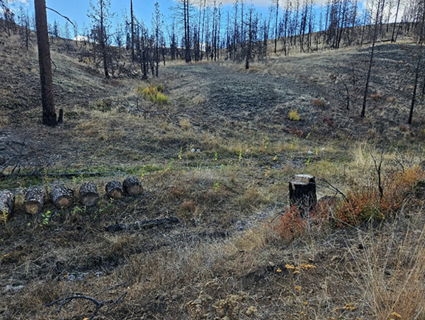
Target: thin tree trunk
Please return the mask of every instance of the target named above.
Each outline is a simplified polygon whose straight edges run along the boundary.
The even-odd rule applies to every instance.
[[[416,69],[415,74],[415,78],[414,87],[411,105],[410,111],[409,113],[408,124],[411,124],[412,122],[414,108],[416,99],[416,95],[418,82],[420,67],[421,62],[422,58],[422,45],[421,43],[420,49],[417,66]]]
[[[377,35],[378,28],[379,22],[379,17],[380,9],[379,11],[380,5],[380,1],[378,1],[377,11],[376,15],[374,32],[372,42],[372,48],[368,70],[364,95],[363,100],[363,104],[361,112],[361,117],[365,117],[365,111],[366,107],[367,99],[369,84],[373,62],[374,52]]]
[[[133,8],[133,4],[132,0],[131,1],[131,34],[131,44],[132,62],[136,61],[135,60],[134,43],[134,19]]]
[[[43,113],[43,125],[56,126],[57,122],[56,112],[55,111],[54,98],[52,74],[50,51],[49,45],[46,6],[45,0],[34,0],[35,7],[37,35],[38,51],[40,72],[41,90]]]

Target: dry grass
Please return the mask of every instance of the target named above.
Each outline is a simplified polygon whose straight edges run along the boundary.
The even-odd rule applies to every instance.
[[[398,314],[407,319],[422,318],[424,261],[421,200],[406,197],[400,202],[401,191],[408,193],[422,173],[415,170],[408,180],[397,174],[422,160],[421,150],[399,152],[392,149],[384,154],[383,176],[401,178],[386,186],[385,192],[397,200],[383,221],[373,220],[367,227],[349,226],[343,229],[335,228],[336,207],[323,205],[317,215],[301,220],[296,212],[287,211],[288,181],[293,174],[302,172],[326,179],[344,193],[372,188],[376,208],[376,171],[372,156],[379,157],[381,151],[371,144],[340,141],[314,134],[313,128],[303,126],[309,119],[288,124],[286,117],[291,106],[299,106],[297,98],[277,111],[276,122],[270,115],[250,114],[249,104],[236,104],[246,118],[256,118],[252,121],[224,118],[212,119],[199,104],[208,103],[208,94],[197,92],[190,84],[190,72],[184,71],[180,78],[171,78],[169,73],[156,81],[165,84],[171,102],[165,109],[137,96],[136,87],[146,88],[147,84],[131,78],[108,82],[99,77],[88,74],[81,65],[73,75],[78,81],[63,72],[77,63],[71,58],[61,59],[57,52],[52,56],[58,63],[57,78],[68,89],[82,94],[81,83],[93,92],[91,96],[64,101],[66,124],[50,130],[38,126],[27,134],[39,142],[28,154],[42,149],[45,158],[59,159],[48,170],[78,170],[109,171],[110,177],[91,178],[100,189],[101,199],[95,208],[82,208],[79,204],[68,210],[58,210],[48,203],[45,209],[53,212],[49,224],[43,225],[40,216],[27,216],[22,211],[22,197],[17,201],[17,215],[0,228],[0,245],[1,288],[24,286],[15,292],[4,292],[0,304],[0,317],[7,319],[84,319],[90,315],[93,304],[75,301],[65,306],[59,315],[42,304],[73,293],[83,293],[99,299],[115,299],[125,291],[129,292],[120,304],[101,311],[99,316],[120,319],[308,319],[391,319]],[[140,177],[145,191],[142,196],[113,201],[104,198],[103,187],[109,179],[121,179],[130,174]],[[284,77],[301,67],[307,70],[312,65],[294,64],[289,56],[288,64],[274,57],[271,62],[254,64],[250,72]],[[127,225],[171,216],[179,217],[180,225],[140,230],[105,231],[105,227],[118,223]],[[38,180],[16,179],[7,186],[24,192],[27,186],[42,183]],[[27,109],[21,126],[27,126],[40,115],[38,109]],[[247,75],[242,65],[226,63],[221,67]],[[318,196],[335,194],[318,180]],[[76,189],[87,176],[64,182]],[[323,101],[308,95],[302,99],[319,107]],[[185,66],[184,62],[176,61],[171,66]],[[300,107],[303,117],[309,113]],[[336,50],[322,55],[336,55]],[[296,54],[304,60],[308,55]],[[56,145],[52,152],[47,146]]]
[[[405,222],[397,220],[387,228],[389,232],[377,236],[372,234],[372,230],[361,236],[360,240],[364,250],[358,252],[350,250],[357,272],[353,277],[363,289],[376,319],[384,320],[389,319],[424,319],[424,301],[425,295],[424,276],[425,272],[424,229],[420,227],[423,223],[420,218],[421,211],[414,216],[415,222],[406,228],[400,228]]]

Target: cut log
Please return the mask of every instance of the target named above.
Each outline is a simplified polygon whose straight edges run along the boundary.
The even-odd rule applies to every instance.
[[[50,196],[52,200],[52,201],[57,208],[61,209],[69,207],[73,204],[74,200],[74,191],[64,186],[59,186],[57,185],[52,188],[50,192]]]
[[[87,182],[82,184],[79,190],[79,199],[81,203],[85,206],[90,207],[96,205],[96,204],[99,200],[99,196],[96,185],[90,182]]]
[[[117,199],[122,199],[120,198],[124,197],[124,191],[120,182],[118,181],[111,181],[107,183],[105,187],[106,194],[108,198]]]
[[[289,183],[289,192],[290,204],[299,208],[302,214],[315,208],[317,202],[316,189],[315,177],[308,175],[295,175]]]
[[[129,176],[131,177],[126,178],[123,183],[124,191],[129,195],[141,195],[143,192],[143,188],[140,181],[135,177],[133,176]]]
[[[45,198],[45,192],[44,190],[37,187],[35,187],[28,190],[25,196],[24,205],[24,209],[26,213],[33,214],[37,214],[41,211],[44,204]]]
[[[3,190],[5,191],[0,191],[0,222],[2,222],[6,223],[7,221],[11,216],[14,207],[15,197],[13,193],[7,190]]]

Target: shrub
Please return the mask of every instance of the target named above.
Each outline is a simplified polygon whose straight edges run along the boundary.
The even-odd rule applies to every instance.
[[[285,212],[281,215],[275,227],[274,228],[281,237],[287,240],[291,240],[305,233],[306,220],[302,218],[300,212],[298,208],[294,206],[292,206]]]
[[[347,194],[347,201],[340,203],[334,215],[335,221],[337,226],[341,228],[344,224],[357,225],[370,219],[383,220],[390,217],[395,213],[401,209],[406,198],[414,188],[418,181],[424,177],[424,172],[420,167],[408,168],[403,172],[394,173],[384,178],[382,184],[383,194],[382,199],[377,184],[373,185],[371,181],[368,185],[350,190]]]
[[[147,99],[155,103],[162,105],[168,104],[168,97],[162,93],[164,90],[164,86],[162,85],[155,86],[155,85],[151,83],[149,87],[144,88],[143,90],[141,86],[137,86],[136,92],[140,95],[142,95]]]
[[[294,121],[299,121],[301,119],[297,111],[298,110],[291,110],[289,113],[289,120]]]

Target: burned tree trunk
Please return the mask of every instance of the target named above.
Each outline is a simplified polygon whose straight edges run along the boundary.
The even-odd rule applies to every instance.
[[[96,205],[96,204],[99,200],[99,196],[96,185],[90,182],[87,182],[82,184],[79,190],[79,199],[80,201],[83,205],[88,207]]]
[[[139,195],[143,193],[143,188],[140,182],[136,177],[132,176],[126,178],[123,183],[124,190],[127,194],[132,195]]]
[[[66,208],[72,205],[74,200],[74,191],[66,187],[62,186],[54,186],[51,191],[50,194],[52,201],[57,208],[61,209]]]
[[[108,198],[116,199],[120,199],[124,197],[124,191],[120,182],[118,181],[109,181],[105,187],[105,190]]]
[[[308,175],[295,175],[289,183],[289,192],[290,204],[299,208],[302,214],[307,211],[312,210],[315,206],[317,202],[316,189],[315,177]]]
[[[51,60],[48,35],[48,30],[46,8],[46,4],[45,0],[34,0],[35,6],[36,25],[37,33],[38,53],[40,72],[41,90],[43,113],[43,124],[49,126],[56,126],[57,122],[54,101],[53,85],[51,65]]]
[[[26,213],[32,214],[36,214],[40,212],[44,204],[45,199],[46,195],[45,196],[45,191],[39,188],[35,187],[36,188],[29,189],[26,194],[25,196],[24,205],[24,209]]]
[[[10,216],[12,212],[14,207],[15,197],[13,193],[7,190],[3,190],[5,191],[0,191],[0,222],[2,221],[5,223]]]

